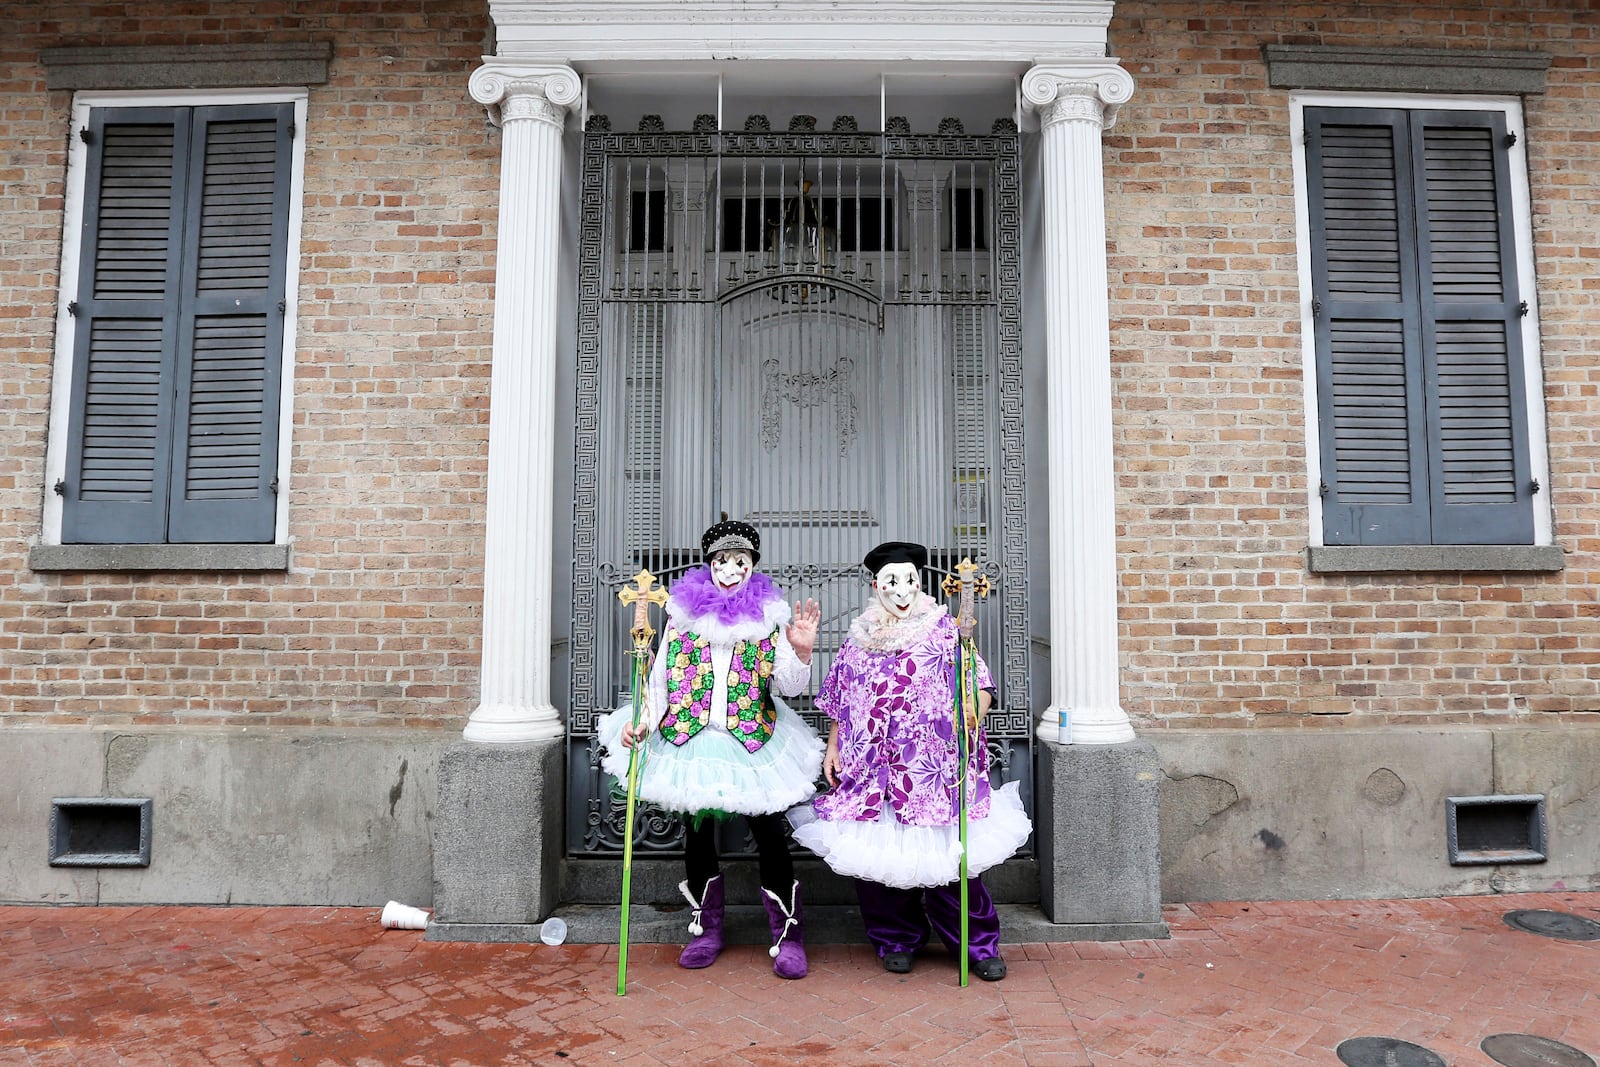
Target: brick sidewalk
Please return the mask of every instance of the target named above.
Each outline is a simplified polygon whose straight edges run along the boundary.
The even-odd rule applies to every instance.
[[[816,946],[809,979],[788,983],[773,977],[763,948],[736,946],[706,972],[675,967],[676,946],[635,946],[629,955],[629,995],[614,996],[616,947],[426,943],[417,931],[382,931],[373,908],[0,908],[0,1065],[446,1065],[537,1064],[610,1065],[981,1064],[988,1065],[1333,1065],[1338,1043],[1357,1036],[1396,1037],[1427,1046],[1453,1067],[1494,1067],[1478,1043],[1495,1032],[1534,1033],[1600,1056],[1600,943],[1555,940],[1511,929],[1501,918],[1513,909],[1549,909],[1600,920],[1600,894],[1562,893],[1407,901],[1201,904],[1165,908],[1172,940],[1007,946],[1008,980],[958,989],[951,960],[931,949],[908,977],[887,975],[863,946]]]

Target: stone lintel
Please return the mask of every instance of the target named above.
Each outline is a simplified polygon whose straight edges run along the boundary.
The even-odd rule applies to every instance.
[[[120,90],[224,88],[320,85],[327,83],[329,64],[334,52],[332,41],[313,42],[176,46],[64,47],[43,49],[39,55],[45,68],[47,90]]]
[[[1543,94],[1546,75],[1553,56],[1537,51],[1336,47],[1301,45],[1266,45],[1263,50],[1271,86],[1276,88],[1369,91],[1519,95]]]

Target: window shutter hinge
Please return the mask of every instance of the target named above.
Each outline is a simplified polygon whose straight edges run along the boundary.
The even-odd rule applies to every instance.
[[[53,490],[56,495],[64,497],[66,494],[66,484],[64,479],[59,479],[54,483]]]
[[[1541,482],[1537,479],[1533,479],[1530,483],[1530,489],[1533,494],[1537,494],[1542,490]]]
[[[1516,132],[1509,132],[1505,138],[1505,147],[1510,148],[1516,145],[1518,140],[1518,136]]]
[[[286,299],[280,299],[277,303],[277,309],[280,315],[286,314]]]
[[[277,477],[274,477],[269,485],[269,489],[275,497],[278,493],[279,487],[279,481]]]
[[[1526,300],[1519,302],[1518,309],[1518,313],[1519,317],[1525,317],[1529,312],[1529,306]]]
[[[297,125],[293,122],[289,122],[287,128],[288,134],[292,140],[296,136],[297,130]]]
[[[1313,318],[1319,318],[1322,311],[1322,301],[1319,299],[1313,299],[1311,303],[1311,309]]]
[[[78,316],[80,308],[77,301],[71,301],[67,306],[67,310],[70,315],[74,317]]]
[[[1325,480],[1321,480],[1319,484],[1319,495],[1325,497],[1329,494],[1330,488],[1328,484]]]
[[[79,131],[80,140],[86,144],[93,144],[93,137],[88,127],[82,127]]]

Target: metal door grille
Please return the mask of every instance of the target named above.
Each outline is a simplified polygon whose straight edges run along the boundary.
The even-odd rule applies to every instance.
[[[989,732],[996,778],[1020,781],[1031,808],[1032,728],[1029,695],[1020,315],[1019,158],[1017,136],[721,133],[587,133],[582,167],[571,680],[568,708],[568,851],[589,855],[621,852],[623,811],[619,786],[599,770],[595,719],[627,698],[628,619],[615,594],[641,566],[669,582],[698,562],[698,534],[723,514],[755,523],[763,535],[761,567],[794,599],[814,596],[824,607],[810,693],[790,703],[816,726],[811,696],[869,592],[860,557],[882,539],[914,540],[931,546],[929,589],[965,555],[983,564],[998,592],[981,604],[977,636],[1000,689]],[[682,829],[671,815],[647,809],[636,826],[635,848],[662,853],[679,847]]]

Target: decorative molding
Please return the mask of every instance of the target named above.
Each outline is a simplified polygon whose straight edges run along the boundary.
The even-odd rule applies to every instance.
[[[823,373],[811,372],[785,373],[777,359],[769,357],[762,365],[762,395],[760,407],[761,436],[764,449],[770,453],[781,443],[784,400],[801,409],[831,402],[834,406],[840,456],[847,456],[856,436],[856,400],[853,359],[840,355],[830,369]]]
[[[927,60],[964,64],[988,62],[1027,63],[1040,56],[1104,56],[1112,0],[786,0],[782,3],[751,4],[746,0],[704,0],[690,5],[679,0],[489,0],[499,55],[583,65],[612,61],[838,60],[844,52],[856,64]]]
[[[568,110],[581,99],[582,83],[577,73],[569,67],[557,65],[539,65],[489,60],[473,72],[469,80],[469,94],[489,110],[491,120],[498,126],[510,121],[529,119],[553,125],[559,130],[564,126]]]
[[[1040,64],[1029,69],[1022,79],[1021,93],[1025,106],[1038,112],[1042,128],[1063,121],[1085,121],[1097,123],[1107,130],[1114,125],[1121,105],[1131,98],[1135,85],[1132,76],[1114,61],[1102,60],[1093,62]]]
[[[1267,45],[1263,49],[1270,85],[1275,88],[1362,91],[1447,92],[1504,95],[1536,95],[1546,92],[1545,77],[1554,57],[1547,53],[1532,51],[1381,48],[1349,48],[1300,45]]]
[[[81,47],[46,48],[39,53],[45,72],[47,90],[137,90],[326,85],[330,60],[334,53],[332,41],[318,42],[173,46]]]

